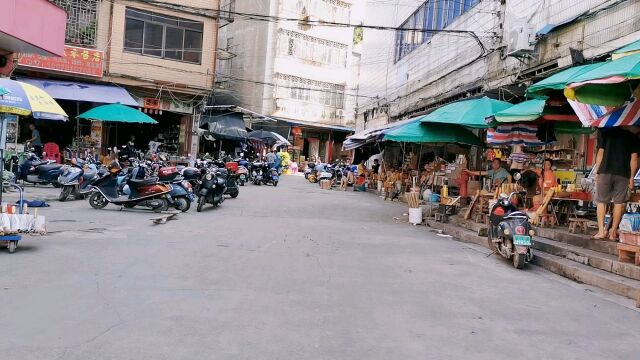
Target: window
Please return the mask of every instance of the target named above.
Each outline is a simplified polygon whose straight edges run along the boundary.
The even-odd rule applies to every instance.
[[[400,29],[416,29],[414,30],[396,30],[395,53],[395,61],[398,61],[408,54],[423,43],[429,42],[435,32],[432,30],[441,30],[453,22],[457,18],[478,4],[482,0],[426,0],[421,6],[400,25]]]
[[[322,64],[331,65],[335,67],[346,67],[348,45],[332,41],[314,37],[293,31],[280,28],[278,38],[278,51],[280,55],[291,56],[304,60],[311,61]]]
[[[128,52],[198,64],[201,64],[202,50],[203,23],[184,19],[178,18],[127,8],[125,17],[124,50]]]
[[[276,98],[282,98],[303,101],[318,104],[334,108],[341,109],[344,107],[344,93],[345,89],[344,85],[335,84],[308,79],[298,77],[279,73],[274,75],[276,86],[275,94]]]
[[[67,14],[66,30],[65,39],[65,43],[76,46],[91,47],[95,47],[96,43],[98,0],[53,0],[53,3],[65,10]]]

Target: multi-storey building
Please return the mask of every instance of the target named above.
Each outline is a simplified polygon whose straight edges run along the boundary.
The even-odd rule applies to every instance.
[[[362,22],[363,3],[339,0],[278,0],[262,1],[236,0],[235,5],[235,21],[220,29],[220,45],[234,56],[230,60],[220,61],[217,80],[220,86],[216,90],[217,103],[232,103],[278,120],[277,126],[271,125],[271,129],[278,131],[294,142],[295,155],[303,155],[308,158],[320,156],[324,160],[337,157],[341,141],[354,125],[359,57],[359,47],[354,40],[354,26],[326,26],[310,25],[304,21],[324,21],[343,24],[358,24]],[[267,21],[259,21],[243,15],[249,13],[268,17]]]
[[[106,147],[124,143],[132,136],[136,137],[135,144],[143,150],[152,138],[159,137],[168,152],[182,155],[197,152],[197,138],[192,131],[197,125],[199,106],[210,94],[214,84],[218,20],[218,0],[166,0],[159,2],[136,0],[52,0],[67,12],[66,45],[64,58],[25,57],[18,61],[19,66],[16,75],[48,92],[57,98],[71,117],[97,104],[118,102],[137,107],[159,121],[157,126],[120,125],[97,128],[97,124],[69,124],[67,131],[51,132],[52,140],[64,144],[72,143],[72,139],[89,131],[105,152]]]
[[[362,99],[375,98],[359,103],[357,130],[380,126],[393,121],[425,113],[436,107],[462,98],[485,95],[506,100],[517,100],[529,84],[563,68],[605,57],[615,49],[640,38],[640,24],[634,19],[640,8],[639,0],[617,1],[588,0],[582,1],[548,0],[426,0],[391,2],[372,1],[367,4],[367,22],[400,29],[393,31],[366,30],[364,37],[360,89]]]

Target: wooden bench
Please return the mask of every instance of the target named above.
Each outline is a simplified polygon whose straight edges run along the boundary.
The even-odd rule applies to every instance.
[[[589,221],[588,219],[578,218],[570,218],[568,219],[569,223],[569,232],[571,233],[575,233],[579,230],[580,230],[585,234],[589,233],[588,232],[588,226]]]
[[[617,247],[619,254],[619,262],[630,263],[640,266],[640,246],[628,245],[629,244],[617,243]]]

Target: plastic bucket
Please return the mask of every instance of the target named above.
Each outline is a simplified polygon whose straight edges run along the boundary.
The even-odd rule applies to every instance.
[[[417,208],[409,208],[409,222],[413,224],[421,224],[422,222],[423,217],[422,216],[423,212],[421,207]]]

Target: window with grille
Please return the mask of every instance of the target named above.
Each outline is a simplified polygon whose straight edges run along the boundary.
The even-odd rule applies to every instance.
[[[131,8],[127,8],[125,17],[124,50],[130,52],[167,59],[199,64],[201,63],[202,51],[203,23],[144,11]]]
[[[55,4],[66,11],[67,15],[67,20],[65,38],[65,43],[69,45],[88,47],[96,47],[97,20],[98,0],[52,0]]]
[[[276,87],[276,98],[282,98],[291,99],[313,103],[335,108],[340,109],[344,108],[344,98],[345,86],[326,82],[318,81],[280,73],[276,73],[274,76]]]
[[[292,56],[300,59],[342,68],[346,67],[348,45],[315,37],[289,30],[279,29],[279,54],[282,55]]]
[[[429,41],[435,32],[434,30],[441,30],[450,24],[457,18],[469,10],[482,0],[427,0],[412,14],[401,24],[400,28],[408,30],[400,30],[396,31],[395,47],[395,61],[398,61],[407,55],[420,45]]]

